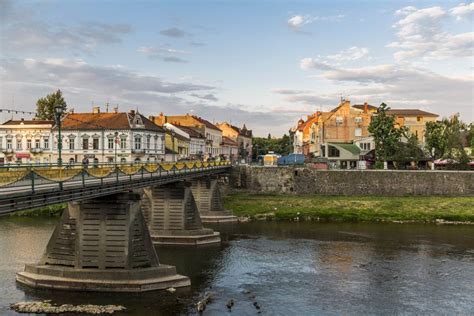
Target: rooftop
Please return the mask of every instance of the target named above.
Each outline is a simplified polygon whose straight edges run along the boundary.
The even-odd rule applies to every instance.
[[[237,142],[236,142],[230,138],[225,136],[223,136],[222,139],[222,144],[225,145],[237,147],[239,146]]]
[[[408,116],[427,116],[438,117],[439,115],[432,113],[427,112],[422,110],[416,109],[389,109],[391,110],[387,110],[387,114],[391,115]]]
[[[205,136],[201,133],[200,133],[198,129],[192,127],[184,126],[179,126],[179,125],[176,127],[190,135],[191,138],[201,138],[205,139]]]
[[[30,120],[26,120],[22,119],[20,120],[10,120],[2,124],[3,125],[22,125],[20,124],[29,125],[50,125],[54,124],[54,121],[46,120],[36,120],[34,119]]]

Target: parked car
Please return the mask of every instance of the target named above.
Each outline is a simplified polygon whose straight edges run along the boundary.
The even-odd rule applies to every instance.
[[[301,154],[290,153],[289,155],[278,158],[278,165],[291,165],[304,164],[305,162],[305,155]]]

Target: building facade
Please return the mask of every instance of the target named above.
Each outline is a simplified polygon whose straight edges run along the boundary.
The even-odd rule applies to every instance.
[[[61,128],[62,132],[62,157],[63,163],[82,163],[86,164],[140,162],[155,162],[160,161],[164,158],[165,150],[165,131],[142,115],[134,111],[126,112],[101,113],[99,108],[94,108],[93,113],[69,113],[62,120]],[[53,150],[57,153],[58,145],[58,128],[54,127],[52,132],[53,136]]]
[[[233,163],[238,161],[240,157],[239,156],[239,144],[235,141],[229,137],[223,136],[222,145],[221,143],[222,151],[222,157],[227,160],[231,161]]]
[[[220,156],[222,152],[221,148],[222,138],[222,131],[218,127],[206,120],[200,117],[193,115],[188,114],[184,115],[165,116],[161,112],[159,116],[151,116],[150,119],[158,125],[162,126],[166,123],[170,123],[178,127],[183,126],[188,127],[192,127],[197,130],[206,137],[206,147],[203,159],[216,158]]]
[[[216,126],[222,130],[222,135],[232,140],[237,143],[239,148],[238,153],[237,160],[244,160],[244,162],[250,162],[251,160],[253,148],[252,141],[253,133],[252,135],[252,130],[247,129],[245,123],[242,128],[237,127],[227,122],[217,123]]]
[[[436,121],[439,116],[437,114],[431,113],[417,109],[389,109],[386,114],[395,116],[395,121],[397,126],[406,127],[411,135],[412,134],[417,135],[417,138],[421,145],[425,144],[426,123]]]
[[[199,129],[193,128],[194,127],[179,126],[179,129],[185,132],[189,135],[190,140],[189,149],[189,160],[202,160],[204,156],[206,149],[206,139],[204,135],[200,133]]]
[[[41,120],[9,120],[0,126],[0,165],[26,163],[42,164],[55,163],[56,159],[52,147],[53,138],[51,133],[51,129],[53,125],[53,121]]]
[[[165,142],[165,146],[171,154],[175,153],[175,156],[171,160],[165,159],[169,161],[174,161],[186,159],[189,157],[190,138],[189,134],[175,126],[169,123],[165,123],[163,127],[166,129]]]

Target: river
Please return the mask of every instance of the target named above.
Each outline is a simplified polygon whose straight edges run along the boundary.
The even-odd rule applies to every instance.
[[[204,315],[259,315],[274,315],[409,314],[474,314],[474,225],[444,226],[409,224],[296,223],[274,222],[255,222],[214,227],[222,232],[223,242],[221,246],[188,249],[157,248],[160,262],[177,266],[178,272],[191,277],[192,288],[171,293],[165,292],[152,292],[141,294],[76,293],[59,291],[33,290],[15,284],[15,272],[22,270],[25,263],[32,263],[39,259],[58,220],[51,219],[2,217],[0,221],[0,315],[15,315],[9,308],[10,303],[27,300],[49,300],[61,304],[123,304],[128,310],[115,315],[171,315],[196,313],[194,305],[207,291],[213,294],[213,301],[208,305]],[[231,297],[235,303],[231,313],[227,312],[226,303]],[[260,310],[255,309],[254,302],[258,304]]]

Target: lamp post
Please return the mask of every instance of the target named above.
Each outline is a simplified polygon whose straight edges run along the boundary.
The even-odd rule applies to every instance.
[[[58,152],[59,156],[58,159],[58,166],[62,167],[62,145],[61,126],[61,119],[63,112],[64,108],[60,105],[55,105],[54,110],[54,112],[56,123],[58,127]]]
[[[172,142],[172,149],[173,161],[177,161],[174,159],[176,158],[175,155],[175,131],[173,130],[171,130]]]
[[[114,161],[116,166],[117,162],[117,147],[118,137],[118,133],[117,131],[113,134],[115,135],[114,144],[114,149],[115,151],[114,156]]]

